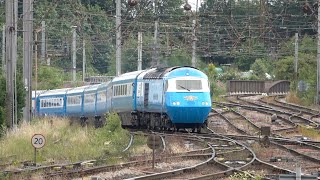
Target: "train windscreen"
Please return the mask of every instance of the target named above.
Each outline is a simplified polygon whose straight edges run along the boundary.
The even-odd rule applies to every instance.
[[[201,80],[176,80],[176,89],[179,90],[189,90],[187,91],[194,90],[202,90],[202,84]]]

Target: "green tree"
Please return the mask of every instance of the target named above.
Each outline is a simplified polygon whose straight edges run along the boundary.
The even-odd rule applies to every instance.
[[[292,56],[288,56],[281,59],[275,63],[274,73],[276,77],[276,79],[280,79],[287,80],[291,81],[293,91],[296,91],[297,87],[298,81],[302,80],[303,81],[309,85],[307,91],[299,94],[299,96],[305,103],[310,104],[312,103],[314,98],[316,94],[316,56],[315,54],[311,54],[299,53],[298,73],[298,77],[297,81],[295,80],[294,69],[294,57]]]
[[[270,60],[262,59],[256,59],[254,63],[252,64],[250,69],[253,70],[254,75],[258,77],[258,78],[264,80],[262,79],[266,79],[266,73],[270,74],[272,69],[272,64],[271,66]]]
[[[3,129],[6,125],[6,101],[6,80],[2,75],[2,71],[0,71],[0,114],[0,136]],[[21,70],[22,69],[18,68],[17,79],[16,85],[17,83],[17,107],[18,113],[17,111],[18,118],[17,116],[18,122],[19,123],[20,122],[22,115],[22,109],[25,105],[25,91],[24,86],[22,80],[22,76],[19,70]]]
[[[40,66],[38,72],[38,89],[45,90],[61,88],[63,84],[64,78],[64,71],[58,68],[46,66]]]
[[[109,69],[107,68],[112,59],[111,58],[110,53],[114,47],[113,44],[115,31],[114,24],[114,18],[110,16],[99,6],[93,2],[93,6],[91,3],[81,4],[81,2],[76,0],[66,1],[57,3],[46,0],[41,0],[36,3],[34,8],[35,10],[35,22],[34,24],[35,28],[39,28],[42,20],[46,20],[46,29],[48,40],[47,50],[52,54],[51,58],[52,65],[69,71],[72,69],[71,62],[72,26],[76,26],[77,37],[77,49],[81,50],[81,42],[84,38],[86,41],[86,54],[91,55],[92,58],[87,58],[87,67],[94,67],[100,75],[101,74],[106,73]],[[82,59],[82,55],[81,51],[77,51],[77,59]],[[82,61],[77,61],[77,67],[82,68]],[[109,1],[105,4],[113,2]]]

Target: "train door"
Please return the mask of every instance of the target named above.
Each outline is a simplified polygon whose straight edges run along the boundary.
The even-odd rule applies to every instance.
[[[144,92],[144,107],[145,109],[148,108],[149,96],[149,83],[145,83]]]
[[[107,108],[107,111],[110,112],[112,111],[112,106],[113,92],[113,87],[111,83],[107,86],[107,96],[106,100],[107,99],[106,101],[107,105],[106,104]]]
[[[143,97],[144,93],[143,84],[145,83],[141,82],[137,82],[136,89],[137,87],[136,94],[136,107],[137,109],[135,110],[142,111],[143,111],[144,99]]]

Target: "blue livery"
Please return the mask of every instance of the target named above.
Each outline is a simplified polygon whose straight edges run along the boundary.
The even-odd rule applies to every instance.
[[[211,101],[208,78],[204,73],[193,67],[171,67],[169,68],[155,68],[127,73],[121,75],[106,83],[81,87],[42,91],[37,92],[37,96],[32,97],[36,101],[34,109],[36,115],[49,115],[75,117],[79,117],[83,121],[90,117],[94,117],[99,122],[106,112],[115,112],[120,116],[123,127],[137,127],[165,129],[192,128],[197,128],[200,132],[200,127],[206,123],[206,119],[211,109]]]

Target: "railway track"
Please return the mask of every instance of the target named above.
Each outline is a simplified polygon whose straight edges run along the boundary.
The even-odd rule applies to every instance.
[[[246,100],[243,98],[239,98],[239,96],[237,96],[237,99],[240,100],[245,101],[250,104],[263,107],[269,109],[273,111],[278,115],[284,115],[284,117],[286,117],[291,121],[297,124],[310,127],[317,128],[319,127],[319,123],[316,122],[312,120],[311,119],[310,113],[305,113],[309,115],[306,115],[302,112],[304,111],[302,111],[298,109],[285,106],[280,104],[276,104],[274,100],[273,101],[274,97],[272,97],[271,101],[269,100],[270,101],[263,100],[263,98],[257,99],[259,100],[254,102],[247,100]]]
[[[272,106],[287,110],[288,111],[290,112],[299,114],[299,115],[304,117],[308,119],[312,119],[312,117],[319,116],[319,114],[320,112],[316,110],[302,106],[286,103],[282,101],[280,101],[278,96],[273,96],[271,97],[266,98],[262,98],[261,97],[260,102],[271,105]]]
[[[233,139],[242,142],[253,149],[259,159],[265,162],[269,162],[271,164],[278,167],[282,167],[294,172],[297,166],[301,166],[303,172],[311,174],[320,170],[320,165],[319,167],[320,162],[318,158],[320,151],[319,147],[315,146],[310,143],[301,142],[280,138],[270,138],[270,145],[267,147],[260,147],[259,137],[239,136],[227,136]]]
[[[236,107],[249,110],[252,111],[254,110],[261,113],[268,114],[271,116],[274,114],[277,118],[277,122],[282,121],[280,125],[283,126],[283,125],[288,126],[274,131],[278,131],[278,133],[288,133],[295,132],[297,128],[295,127],[300,126],[302,126],[310,128],[318,129],[319,125],[319,124],[314,121],[313,121],[302,116],[299,113],[293,114],[289,112],[283,110],[279,110],[279,108],[268,106],[264,104],[260,103],[258,103],[255,101],[249,100],[242,97],[236,96],[238,97],[228,97],[228,99],[229,103],[212,102],[215,104],[220,104],[226,106],[235,108]]]
[[[132,132],[130,140],[125,148],[122,152],[129,152],[134,141],[134,136],[140,135],[147,136],[151,134],[155,134],[161,137],[162,146],[157,152],[157,157],[155,160],[155,169],[151,168],[152,162],[152,156],[147,153],[129,157],[129,161],[113,165],[101,160],[84,161],[66,165],[51,165],[47,167],[40,167],[32,168],[16,171],[4,171],[12,176],[35,172],[40,173],[42,177],[49,179],[56,178],[61,179],[80,178],[93,176],[100,177],[104,179],[214,179],[227,179],[236,172],[249,174],[252,178],[261,177],[264,179],[275,179],[281,174],[294,173],[297,166],[301,166],[303,173],[311,174],[320,170],[320,142],[309,140],[305,141],[285,138],[281,133],[296,129],[298,124],[308,125],[313,122],[303,120],[311,118],[317,115],[295,119],[292,115],[293,110],[289,112],[283,109],[279,110],[279,107],[271,106],[262,102],[257,103],[246,100],[242,97],[232,99],[229,103],[213,102],[218,107],[213,109],[208,118],[208,129],[206,133],[196,134],[188,132],[164,133],[155,132],[145,133],[138,133]],[[260,131],[260,127],[265,125],[271,126],[272,131],[272,135],[269,139],[269,143],[265,144],[259,136]],[[274,114],[277,114],[277,124],[272,124],[268,118]],[[294,116],[298,117],[302,114],[295,112]],[[174,149],[173,144],[180,147]],[[249,116],[253,114],[260,118]]]
[[[280,115],[277,116],[277,120],[274,122],[272,122],[270,117],[275,114],[275,111],[271,109],[267,109],[263,107],[254,106],[242,105],[230,103],[223,103],[213,102],[219,106],[224,107],[223,109],[227,109],[227,111],[232,111],[232,112],[237,114],[242,117],[246,121],[241,121],[239,122],[239,126],[238,127],[236,122],[236,124],[232,124],[230,119],[232,119],[232,117],[228,118],[224,117],[231,125],[236,125],[235,128],[243,127],[243,131],[248,131],[244,134],[250,134],[252,135],[257,134],[258,130],[260,133],[260,128],[263,126],[270,126],[271,130],[271,132],[275,135],[279,136],[284,133],[296,130],[296,124],[290,120]],[[249,128],[253,127],[250,129],[255,131],[253,132],[248,129]],[[250,124],[246,126],[242,123]],[[233,110],[233,109],[237,109],[238,110]]]
[[[294,108],[299,110],[305,113],[310,115],[310,119],[318,123],[320,123],[320,111],[318,110],[317,110],[310,108],[302,106],[296,104],[288,103],[284,101],[284,97],[278,97],[278,96],[273,99],[278,103],[283,104],[281,105],[286,106]]]

